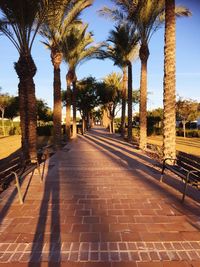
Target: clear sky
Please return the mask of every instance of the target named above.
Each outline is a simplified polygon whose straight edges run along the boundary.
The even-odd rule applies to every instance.
[[[181,4],[186,6],[192,11],[192,17],[186,18],[181,18],[177,19],[177,44],[176,67],[177,94],[184,98],[190,98],[200,102],[200,12],[200,0],[177,0],[175,4]],[[162,107],[163,83],[164,42],[164,28],[160,28],[153,36],[149,45],[150,51],[150,55],[148,63],[148,108],[150,109],[158,107]],[[40,41],[42,37],[38,36],[33,47],[32,54],[37,67],[37,73],[34,79],[36,87],[36,97],[44,99],[52,108],[53,98],[53,92],[52,88],[53,78],[53,68],[50,59],[50,54]],[[5,36],[0,35],[0,85],[4,91],[16,96],[18,89],[18,79],[14,67],[14,62],[18,60],[18,54],[14,47]],[[95,42],[103,41],[108,37],[108,33],[113,27],[113,23],[99,16],[97,12],[102,6],[111,4],[109,0],[94,0],[93,6],[84,11],[82,15],[83,20],[89,24],[89,30],[93,30]],[[101,61],[99,60],[91,60],[80,66],[77,70],[78,79],[91,75],[99,79],[113,71],[121,71],[113,65],[112,61],[108,60]],[[133,88],[138,90],[140,81],[140,62],[138,59],[133,65]],[[67,67],[64,63],[61,65],[62,89],[66,88],[65,76],[67,72]]]

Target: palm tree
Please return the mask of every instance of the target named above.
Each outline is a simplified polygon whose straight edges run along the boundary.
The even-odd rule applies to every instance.
[[[136,0],[134,1],[130,0],[124,1],[118,0],[114,0],[114,1],[118,8],[112,9],[106,8],[105,12],[106,11],[109,16],[116,21],[121,21],[127,20],[135,25],[140,38],[140,46],[139,55],[141,62],[141,67],[140,90],[140,136],[139,147],[144,150],[146,148],[147,140],[147,123],[146,119],[147,99],[147,64],[149,56],[149,49],[148,45],[152,35],[156,31],[160,28],[164,21],[164,15],[165,0]],[[183,7],[176,7],[176,15],[181,16],[187,16],[189,11]]]
[[[50,49],[51,53],[51,58],[52,64],[54,68],[54,80],[53,84],[54,90],[54,110],[53,114],[54,134],[54,142],[56,147],[59,148],[61,144],[61,118],[62,114],[61,113],[62,109],[61,92],[60,67],[63,57],[61,49],[61,44],[62,40],[66,37],[66,35],[74,23],[78,23],[76,20],[78,16],[84,9],[88,7],[92,4],[92,0],[74,0],[76,1],[68,0],[62,0],[57,3],[54,1],[51,5],[47,16],[45,22],[42,27],[40,33],[46,40],[43,43]]]
[[[107,45],[107,49],[103,55],[103,57],[107,57],[113,60],[115,65],[117,65],[122,68],[123,72],[122,95],[122,105],[121,128],[122,136],[124,136],[125,130],[125,110],[126,106],[127,76],[127,66],[128,68],[128,140],[132,140],[132,61],[137,57],[138,47],[137,42],[138,44],[138,36],[135,32],[135,28],[131,26],[131,25],[127,23],[123,23],[123,24],[116,26],[114,30],[110,31],[108,42],[111,42],[113,46]]]
[[[22,150],[26,158],[32,159],[37,157],[36,140],[37,137],[36,132],[36,126],[37,122],[36,117],[36,108],[35,87],[33,79],[36,72],[36,67],[31,55],[31,50],[35,37],[44,18],[47,7],[42,0],[20,0],[16,1],[8,0],[0,0],[0,7],[2,14],[0,22],[0,31],[10,40],[17,50],[19,54],[19,60],[15,64],[15,69],[19,78],[19,83],[18,87],[19,93],[20,115],[20,122],[22,137]]]
[[[64,59],[69,68],[66,76],[67,84],[67,88],[68,94],[67,92],[66,110],[67,114],[66,123],[66,128],[68,135],[70,130],[70,92],[70,86],[72,83],[73,91],[72,95],[73,115],[73,137],[76,137],[77,133],[76,120],[76,90],[77,92],[76,86],[77,78],[76,73],[76,69],[79,64],[85,62],[85,61],[96,57],[99,51],[101,44],[91,45],[94,41],[91,32],[86,33],[88,25],[80,24],[82,25],[76,25],[76,27],[72,27],[71,29],[62,43],[62,51]]]
[[[176,93],[175,64],[175,46],[176,48],[175,39],[175,30],[176,26],[175,15],[175,0],[166,0],[165,15],[165,42],[164,55],[165,53],[164,62],[164,95],[163,99],[164,111],[164,118],[163,125],[164,129],[163,148],[164,148],[163,152],[164,158],[176,158],[176,128],[175,130],[176,125],[175,112],[176,97]]]
[[[115,133],[114,121],[116,110],[117,105],[119,102],[122,96],[122,76],[118,73],[113,72],[105,77],[104,79],[105,87],[105,91],[106,89],[105,95],[107,95],[107,98],[104,100],[108,101],[106,104],[106,105],[108,111],[108,115],[110,120],[110,131],[111,133]]]

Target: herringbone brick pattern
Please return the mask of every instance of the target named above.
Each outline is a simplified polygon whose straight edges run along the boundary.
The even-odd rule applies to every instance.
[[[23,205],[18,204],[18,200],[15,190],[11,187],[0,196],[1,217],[0,234],[0,263],[6,266],[72,266],[96,267],[100,266],[107,267],[127,267],[134,266],[141,267],[200,266],[200,213],[199,204],[187,197],[184,205],[180,203],[181,196],[180,192],[163,183],[159,183],[160,170],[158,164],[130,145],[111,135],[100,128],[96,128],[85,136],[80,136],[51,158],[44,167],[44,182],[40,183],[37,171],[33,177],[27,177],[22,186],[25,201]],[[183,184],[175,178],[175,187],[181,190]]]

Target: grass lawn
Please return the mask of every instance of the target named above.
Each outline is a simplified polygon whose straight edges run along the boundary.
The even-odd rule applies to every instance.
[[[200,138],[190,138],[178,137],[177,135],[176,140],[176,150],[195,155],[200,156]],[[161,146],[162,146],[163,142],[163,140],[162,136],[151,136],[149,137],[148,138],[148,143],[155,144]]]
[[[0,136],[0,160],[7,157],[11,154],[13,153],[21,147],[21,136],[19,135],[12,135],[14,136],[10,136],[4,137]],[[52,142],[52,138],[51,137],[47,137],[39,136],[37,142],[38,140],[38,147],[42,145],[43,144],[48,144]]]

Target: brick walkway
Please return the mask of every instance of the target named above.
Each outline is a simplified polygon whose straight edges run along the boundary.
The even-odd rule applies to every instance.
[[[44,171],[44,182],[40,183],[38,173],[26,179],[22,187],[25,200],[24,205],[19,205],[15,190],[11,187],[0,196],[0,266],[27,266],[110,267],[200,267],[200,204],[187,197],[184,205],[180,203],[181,193],[164,183],[159,183],[160,170],[158,165],[142,153],[120,139],[109,134],[101,128],[96,128],[84,136],[80,136],[51,158],[46,164]],[[181,183],[177,180],[175,186],[182,188]],[[170,183],[170,176],[168,175],[165,180]]]

